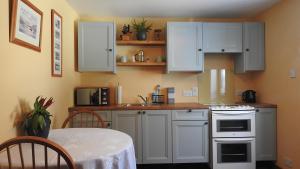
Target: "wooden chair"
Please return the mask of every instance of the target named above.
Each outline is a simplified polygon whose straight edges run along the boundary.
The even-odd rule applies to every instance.
[[[17,150],[21,162],[21,166],[18,167],[24,169],[26,168],[24,167],[28,168],[27,163],[25,167],[24,157],[28,157],[29,156],[24,156],[24,151],[26,152],[30,151],[32,156],[32,167],[33,169],[42,167],[47,169],[50,168],[61,168],[61,157],[64,159],[69,169],[75,169],[75,166],[71,156],[70,156],[66,150],[59,145],[49,140],[40,137],[26,136],[20,136],[22,137],[17,137],[9,140],[0,145],[0,152],[4,154],[6,150],[8,161],[8,169],[12,169],[13,165],[12,160],[17,157],[16,151],[14,151],[12,149]],[[52,158],[48,157],[48,152],[52,151],[50,152],[57,153],[57,161],[56,166],[52,166],[48,165],[48,159],[52,159],[53,160]],[[37,166],[38,161],[36,159],[39,155],[39,160],[41,155],[42,154],[36,154],[37,151],[43,151],[44,159],[44,166]],[[26,143],[30,143],[27,145],[31,145],[32,146],[26,147],[24,145],[22,145]],[[12,150],[14,153],[15,154],[12,154]],[[25,150],[24,148],[29,148]],[[38,150],[36,149],[41,148]],[[1,164],[0,167],[1,169]]]
[[[82,112],[72,112],[72,114],[67,117],[67,118],[64,122],[62,126],[64,129],[71,120],[75,120],[76,117],[78,117],[77,122],[79,122],[79,126],[75,126],[81,128],[85,128],[92,127],[93,129],[94,125],[96,128],[106,128],[106,125],[103,120],[99,115],[92,111],[86,111]]]

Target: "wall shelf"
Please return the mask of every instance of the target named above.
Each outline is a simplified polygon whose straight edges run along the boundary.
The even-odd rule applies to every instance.
[[[156,63],[158,62],[132,62],[122,63],[118,62],[117,65],[118,66],[166,66],[166,63],[164,62]]]
[[[166,41],[144,41],[132,40],[126,41],[118,40],[117,43],[117,45],[130,45],[145,46],[164,46],[166,45]]]

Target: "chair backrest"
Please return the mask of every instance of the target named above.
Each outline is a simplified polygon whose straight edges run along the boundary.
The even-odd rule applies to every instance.
[[[64,122],[62,126],[62,128],[65,128],[70,121],[75,122],[73,121],[77,120],[76,123],[78,123],[77,128],[88,128],[92,127],[101,128],[105,128],[106,126],[106,125],[101,117],[96,113],[92,111],[81,111],[79,112],[72,112],[67,118]],[[75,127],[71,125],[70,125],[70,127]]]
[[[20,158],[21,166],[17,167],[24,169],[29,167],[25,166],[24,157],[28,158],[28,156],[24,155],[24,153],[29,151],[31,152],[32,160],[32,167],[33,169],[38,168],[47,168],[45,169],[52,168],[62,168],[63,165],[61,163],[61,157],[63,158],[66,163],[68,168],[71,169],[75,169],[75,166],[71,156],[69,154],[66,150],[59,145],[47,139],[39,137],[29,136],[21,136],[9,140],[5,142],[0,145],[0,152],[4,154],[6,150],[7,155],[8,169],[12,169],[14,164],[13,161],[14,158]],[[53,157],[48,157],[51,150],[55,155],[57,152],[56,160],[57,158],[56,166],[52,166],[53,164],[50,165],[49,162],[50,159],[53,160]],[[39,156],[43,155],[44,165],[42,166],[36,166],[41,164],[41,157]],[[41,154],[35,154],[40,151],[44,152]],[[31,146],[25,146],[23,145],[27,143],[27,144]],[[18,151],[14,151],[12,150],[17,150],[18,148]],[[36,160],[37,157],[40,160]],[[18,152],[18,154],[15,153]],[[1,169],[1,164],[0,167]]]

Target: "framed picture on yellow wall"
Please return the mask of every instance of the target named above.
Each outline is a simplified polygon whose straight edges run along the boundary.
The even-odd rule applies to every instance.
[[[51,44],[52,62],[51,67],[52,72],[52,76],[57,77],[62,77],[62,16],[52,9],[51,12]]]
[[[12,2],[11,29],[10,37],[10,41],[14,43],[40,52],[41,50],[41,42],[42,28],[43,14],[40,10],[27,0],[13,0]]]

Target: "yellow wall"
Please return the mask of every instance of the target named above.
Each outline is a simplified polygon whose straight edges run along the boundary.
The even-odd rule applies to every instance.
[[[0,69],[0,75],[1,79],[0,86],[0,112],[1,116],[0,121],[0,142],[1,142],[16,135],[16,129],[14,125],[16,117],[20,116],[22,111],[28,111],[32,105],[36,96],[41,95],[48,97],[54,97],[55,102],[49,109],[54,115],[53,121],[54,127],[58,127],[61,125],[67,114],[67,108],[72,104],[73,93],[72,88],[79,83],[79,78],[78,73],[74,73],[74,20],[78,17],[76,12],[68,5],[66,1],[58,0],[46,0],[48,1],[29,0],[43,12],[44,22],[43,20],[42,41],[42,50],[40,53],[17,45],[9,42],[9,4],[10,0],[1,0],[0,3],[0,45],[1,56]],[[57,78],[51,77],[51,9],[54,9],[63,16],[63,78]]]
[[[260,20],[265,21],[266,25],[266,71],[257,75],[256,84],[258,91],[260,94],[259,101],[274,103],[278,104],[278,163],[283,169],[287,169],[284,165],[284,159],[287,158],[293,160],[293,169],[297,169],[300,168],[300,127],[299,123],[300,115],[300,107],[299,103],[300,97],[300,81],[299,77],[293,79],[289,78],[289,69],[294,67],[297,71],[297,75],[299,76],[300,64],[300,12],[300,0],[285,0],[259,16]]]
[[[240,91],[251,88],[254,89],[251,82],[252,80],[252,74],[235,75],[233,72],[233,61],[234,55],[210,55],[205,55],[205,72],[201,74],[197,73],[175,73],[165,74],[165,68],[142,68],[118,67],[116,75],[105,73],[82,73],[81,85],[86,86],[106,86],[115,87],[119,82],[123,87],[124,94],[123,101],[124,103],[140,102],[136,95],[140,94],[148,97],[154,91],[154,87],[159,83],[163,88],[170,87],[175,87],[175,102],[195,102],[208,103],[210,102],[209,95],[209,70],[215,68],[221,69],[223,68],[227,69],[231,78],[228,87],[228,93],[225,97],[218,100],[220,102],[227,102],[240,101],[240,97],[235,95],[235,90]],[[153,47],[131,46],[117,46],[117,57],[124,55],[130,58],[140,49],[145,50],[145,56],[153,60],[158,56],[165,56],[165,47]],[[191,18],[145,18],[149,23],[153,24],[153,29],[162,29],[164,39],[165,26],[167,21],[234,21],[238,22],[247,20],[245,19],[213,19]],[[141,18],[109,17],[98,18],[88,17],[83,17],[79,20],[86,21],[108,21],[115,22],[117,26],[117,37],[118,39],[121,33],[121,29],[124,24],[131,24],[133,18],[140,22]],[[183,90],[189,90],[194,86],[199,87],[199,97],[186,97],[182,96]],[[148,39],[152,39],[153,31],[150,31],[148,35]],[[135,39],[134,35],[132,35],[132,39]]]

